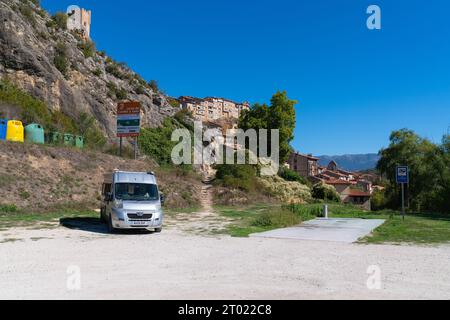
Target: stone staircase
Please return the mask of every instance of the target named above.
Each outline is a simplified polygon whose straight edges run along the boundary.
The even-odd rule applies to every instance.
[[[216,172],[217,171],[213,170],[211,166],[203,166],[202,169],[202,179],[203,185],[201,191],[201,205],[203,209],[204,212],[208,212],[212,213],[213,209],[213,203],[212,182],[214,181]]]

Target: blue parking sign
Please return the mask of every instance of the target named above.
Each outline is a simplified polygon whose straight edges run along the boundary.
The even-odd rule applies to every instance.
[[[396,179],[398,184],[408,184],[409,182],[409,167],[407,166],[398,166],[396,170]]]

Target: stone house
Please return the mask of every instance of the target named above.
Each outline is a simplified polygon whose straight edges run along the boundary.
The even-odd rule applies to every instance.
[[[358,188],[358,183],[354,181],[346,181],[337,179],[335,180],[324,181],[326,184],[334,186],[336,190],[339,194],[343,203],[356,205],[361,207],[366,210],[371,210],[371,193],[362,190]]]
[[[243,110],[250,110],[250,104],[246,102],[240,103],[235,102],[228,99],[212,97],[208,97],[203,99],[186,96],[183,96],[179,98],[182,110],[183,109],[189,110],[193,115],[195,120],[204,122],[213,121],[224,119],[238,119],[240,116]]]
[[[295,171],[301,176],[307,178],[316,177],[319,173],[319,166],[318,164],[319,158],[314,157],[311,155],[307,155],[301,154],[297,152],[292,152],[288,160],[287,164],[291,170]]]
[[[353,204],[361,207],[367,210],[371,210],[371,196],[374,190],[373,183],[368,180],[362,179],[360,174],[340,169],[335,161],[331,161],[326,168],[318,165],[319,158],[314,157],[310,155],[301,154],[297,152],[292,152],[286,164],[290,169],[296,172],[303,177],[307,178],[313,183],[325,183],[334,187],[339,194],[343,202]]]

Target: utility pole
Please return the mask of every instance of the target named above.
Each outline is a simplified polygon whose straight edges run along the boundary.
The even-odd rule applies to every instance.
[[[402,188],[402,216],[404,222],[405,219],[405,184],[403,183],[401,184]]]

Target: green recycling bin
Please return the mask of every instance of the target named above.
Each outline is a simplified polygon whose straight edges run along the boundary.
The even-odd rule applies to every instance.
[[[62,141],[62,137],[61,133],[57,132],[50,132],[47,136],[47,143],[52,144],[60,144]]]
[[[84,138],[81,136],[75,136],[75,146],[80,149],[84,148]]]
[[[75,136],[71,134],[64,134],[64,137],[63,142],[65,146],[75,146]]]
[[[37,124],[31,124],[25,127],[25,138],[26,142],[30,143],[43,144],[45,143],[45,138],[44,129],[41,125]]]

